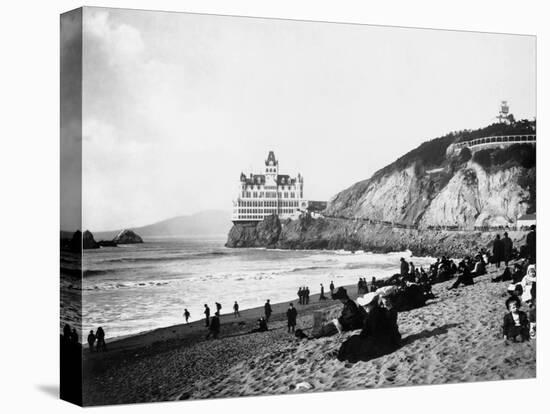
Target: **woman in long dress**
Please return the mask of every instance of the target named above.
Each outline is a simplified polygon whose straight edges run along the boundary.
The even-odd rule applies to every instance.
[[[379,306],[379,298],[377,294],[373,293],[369,293],[357,299],[357,301],[361,306],[364,306],[367,313],[361,333],[352,336],[342,344],[338,353],[337,358],[341,361],[348,361],[354,363],[360,361],[366,361],[392,352],[399,348],[401,336],[399,333],[397,325],[397,312],[392,308],[383,308]]]

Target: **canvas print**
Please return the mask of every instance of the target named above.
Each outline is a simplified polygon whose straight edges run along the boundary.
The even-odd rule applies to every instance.
[[[532,378],[536,375],[536,42],[535,36],[86,7],[61,15],[61,398],[84,406],[302,393]]]

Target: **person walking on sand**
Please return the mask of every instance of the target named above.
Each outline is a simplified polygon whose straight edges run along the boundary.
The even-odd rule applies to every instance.
[[[211,336],[215,339],[217,339],[219,335],[220,331],[220,322],[219,313],[217,310],[211,320],[210,326],[209,327],[209,331],[206,337],[207,339]]]
[[[90,352],[94,352],[94,346],[96,339],[96,337],[92,329],[90,332],[87,338],[87,340],[89,347]]]
[[[324,294],[324,287],[322,283],[320,285],[320,290],[321,290],[319,298],[319,301],[325,300],[327,299],[325,295]]]
[[[205,309],[204,311],[205,317],[205,326],[208,327],[209,327],[210,323],[210,309],[207,304],[204,305]]]
[[[240,317],[239,308],[239,306],[236,300],[233,306],[234,313],[234,317]]]
[[[334,292],[335,286],[332,280],[329,286],[330,291],[331,295],[332,296]]]
[[[98,327],[95,335],[97,340],[96,349],[98,351],[102,350],[101,351],[105,352],[107,350],[106,348],[105,337],[105,333],[102,327]]]
[[[293,303],[290,303],[288,309],[286,313],[287,317],[287,322],[288,330],[289,334],[290,332],[294,333],[295,331],[296,322],[297,318],[297,310],[294,308]]]
[[[186,307],[184,310],[184,315],[186,323],[189,323],[190,313]]]
[[[272,309],[270,303],[270,299],[267,299],[266,304],[265,302],[264,308],[265,318],[268,323],[272,313]]]

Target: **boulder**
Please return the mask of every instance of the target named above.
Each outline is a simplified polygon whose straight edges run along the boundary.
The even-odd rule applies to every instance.
[[[100,247],[98,243],[95,240],[93,235],[90,231],[86,230],[82,235],[82,249],[96,249]],[[73,237],[72,243],[74,244],[79,242],[78,239],[80,235],[80,231],[76,231]]]
[[[113,242],[117,244],[130,244],[143,243],[143,241],[141,237],[131,230],[125,229],[120,232],[112,241]]]

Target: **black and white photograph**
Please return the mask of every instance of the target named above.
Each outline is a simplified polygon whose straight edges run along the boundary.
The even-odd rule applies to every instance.
[[[537,272],[545,273],[545,138],[545,68],[548,64],[542,8],[532,2],[440,3],[429,0],[383,4],[297,0],[293,2],[145,1],[129,0],[83,3],[65,0],[56,5],[18,6],[6,11],[4,97],[6,101],[3,216],[8,232],[3,234],[3,361],[7,412],[72,412],[84,406],[123,412],[170,411],[279,414],[283,412],[387,411],[392,412],[541,411],[546,378],[545,283],[537,285]]]
[[[70,354],[82,359],[79,404],[93,405],[267,395],[530,378],[536,377],[536,38],[531,36],[86,7],[61,15],[61,319],[60,323],[62,394],[74,391]]]

